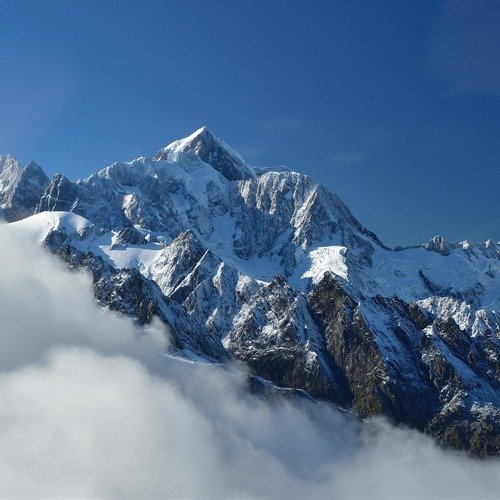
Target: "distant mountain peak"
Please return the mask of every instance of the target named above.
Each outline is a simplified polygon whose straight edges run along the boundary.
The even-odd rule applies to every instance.
[[[46,175],[42,167],[35,162],[35,161],[31,160],[26,166],[23,170],[23,176],[32,175],[41,175],[45,177],[46,177]]]
[[[31,161],[26,167],[22,168],[18,160],[10,155],[0,155],[0,208],[5,219],[11,221],[18,220],[33,214],[36,206],[45,189],[49,182],[49,180],[40,166]]]
[[[173,162],[182,162],[183,158],[189,162],[189,156],[194,154],[199,160],[210,165],[230,181],[244,180],[254,176],[239,154],[222,141],[216,137],[208,127],[203,126],[185,138],[175,141],[159,151],[155,156],[155,160],[161,160]]]
[[[436,252],[444,256],[448,256],[450,252],[449,245],[446,241],[442,235],[436,235],[426,244],[424,246],[427,250]]]

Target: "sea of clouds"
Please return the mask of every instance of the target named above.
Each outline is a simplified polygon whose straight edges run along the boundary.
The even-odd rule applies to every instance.
[[[250,395],[243,389],[245,379],[235,371],[182,361],[162,355],[169,335],[156,323],[144,334],[127,319],[97,307],[92,296],[90,278],[83,273],[67,272],[58,260],[10,233],[7,226],[1,226],[0,239],[0,498],[21,496],[115,498],[187,497],[192,498],[494,498],[498,493],[500,466],[499,461],[475,461],[457,453],[440,450],[430,439],[417,432],[392,426],[382,420],[363,425],[350,415],[323,404],[304,401],[268,402]]]

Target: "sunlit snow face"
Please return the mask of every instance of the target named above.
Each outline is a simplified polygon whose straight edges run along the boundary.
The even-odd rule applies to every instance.
[[[15,238],[4,227],[0,228],[0,432],[0,496],[160,497],[191,497],[374,498],[488,498],[496,492],[499,462],[476,462],[438,449],[421,434],[379,422],[361,429],[355,421],[323,404],[269,404],[244,394],[239,375],[214,367],[184,362],[160,355],[162,349],[151,337],[138,340],[137,330],[129,321],[96,308],[90,292],[90,280],[84,275],[66,272],[55,259]],[[162,336],[156,326],[156,337]]]

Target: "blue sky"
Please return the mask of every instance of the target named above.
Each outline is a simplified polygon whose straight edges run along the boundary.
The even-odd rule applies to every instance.
[[[60,1],[38,2],[0,1],[2,25],[0,32],[0,115],[0,152],[14,154],[24,162],[34,158],[50,175],[59,170],[75,180],[113,162],[151,154],[162,146],[205,125],[242,154],[253,165],[287,165],[313,177],[341,196],[359,220],[389,245],[420,243],[439,233],[451,240],[500,238],[499,188],[500,184],[500,3],[491,1],[416,2],[246,1]]]

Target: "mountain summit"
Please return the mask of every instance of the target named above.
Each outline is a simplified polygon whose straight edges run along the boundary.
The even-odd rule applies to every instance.
[[[250,170],[240,156],[219,139],[205,126],[196,131],[185,139],[177,140],[159,151],[154,157],[158,160],[174,161],[176,162],[189,160],[189,153],[193,154],[202,161],[210,165],[224,176],[227,180],[232,181],[247,179],[253,176]]]
[[[251,169],[231,148],[204,127],[184,139],[175,141],[152,157],[115,163],[74,184],[59,173],[50,182],[38,167],[21,168],[12,157],[0,157],[0,199],[5,219],[15,222],[9,226],[59,256],[71,269],[82,268],[91,272],[96,300],[105,307],[127,315],[142,325],[157,318],[170,328],[173,353],[195,360],[224,363],[236,360],[245,364],[248,372],[280,387],[306,391],[311,397],[332,402],[368,417],[380,414],[427,432],[444,445],[468,450],[477,455],[500,453],[500,393],[498,353],[500,349],[500,245],[490,241],[478,244],[445,242],[440,236],[418,247],[389,249],[357,220],[340,198],[302,174],[282,169]]]

